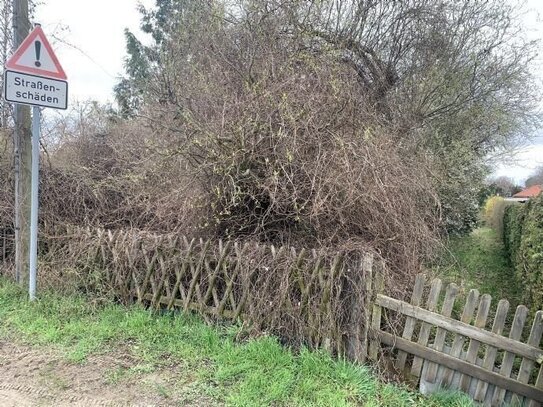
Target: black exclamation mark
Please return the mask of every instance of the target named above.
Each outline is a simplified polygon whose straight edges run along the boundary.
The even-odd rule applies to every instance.
[[[35,41],[35,51],[36,57],[35,66],[40,68],[41,64],[39,60],[40,60],[41,46],[41,42],[37,41]]]

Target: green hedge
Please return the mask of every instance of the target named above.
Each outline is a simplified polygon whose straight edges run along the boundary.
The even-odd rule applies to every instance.
[[[516,257],[520,246],[526,205],[522,204],[515,204],[505,208],[503,223],[503,237],[505,249],[510,260],[513,265],[516,265],[517,261]]]
[[[505,209],[503,226],[503,235],[505,247],[511,262],[514,266],[517,278],[523,283],[524,289],[523,301],[532,309],[543,309],[543,195],[524,204],[520,204],[509,206]]]
[[[506,201],[503,197],[497,196],[493,196],[488,198],[485,204],[483,213],[483,217],[485,224],[495,230],[499,235],[503,233],[504,212],[507,207],[510,203]]]

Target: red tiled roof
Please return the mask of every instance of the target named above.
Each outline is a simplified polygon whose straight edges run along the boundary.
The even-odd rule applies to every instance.
[[[535,185],[528,188],[513,195],[514,198],[529,198],[538,196],[543,190],[543,187],[540,185]]]

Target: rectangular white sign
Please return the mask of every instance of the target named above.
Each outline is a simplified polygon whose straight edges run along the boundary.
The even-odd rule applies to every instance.
[[[7,70],[5,71],[4,92],[5,100],[16,103],[60,109],[67,109],[68,89],[68,85],[66,81],[48,78]]]

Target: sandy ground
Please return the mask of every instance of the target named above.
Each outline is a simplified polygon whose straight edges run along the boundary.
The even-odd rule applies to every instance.
[[[212,400],[199,394],[198,387],[188,379],[187,372],[180,368],[172,368],[157,372],[139,374],[115,380],[115,372],[125,372],[134,364],[128,357],[121,354],[111,354],[92,357],[84,364],[69,363],[53,351],[32,348],[0,340],[0,407],[73,406],[89,407],[98,406],[217,406]]]

